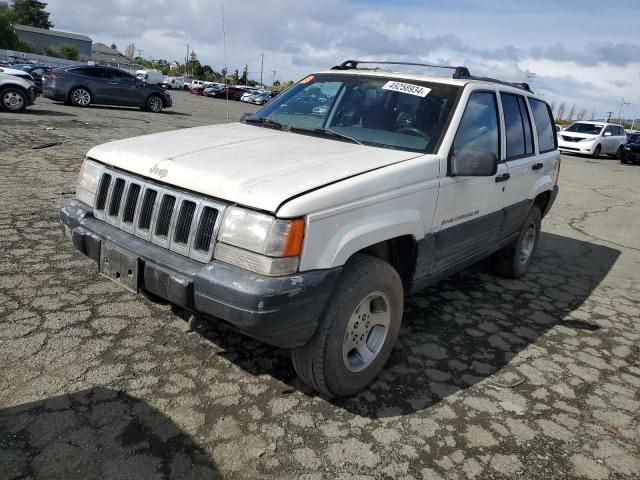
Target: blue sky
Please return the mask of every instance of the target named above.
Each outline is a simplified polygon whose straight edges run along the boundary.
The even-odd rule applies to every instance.
[[[349,58],[404,60],[468,65],[474,74],[488,75],[521,82],[527,70],[537,74],[531,85],[551,102],[564,102],[600,116],[611,110],[618,114],[622,97],[632,105],[624,107],[627,116],[640,116],[640,32],[637,1],[609,2],[589,0],[539,0],[535,1],[477,0],[422,1],[418,0],[264,0],[260,2],[244,0],[225,0],[228,66],[230,70],[248,65],[253,77],[259,76],[260,53],[265,53],[265,78],[270,80],[274,69],[279,80],[297,79],[309,72],[323,69]],[[103,0],[97,3],[74,0],[49,0],[49,8],[56,28],[87,34],[96,41],[107,43],[115,42],[121,50],[132,41],[148,58],[183,59],[187,42],[195,49],[201,61],[218,70],[224,65],[220,0],[183,0],[178,2],[165,0]]]

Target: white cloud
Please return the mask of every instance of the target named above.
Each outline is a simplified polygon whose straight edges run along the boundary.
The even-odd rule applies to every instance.
[[[294,0],[264,0],[259,3],[246,0],[226,1],[225,8],[228,66],[230,71],[248,64],[254,78],[259,75],[260,53],[265,52],[265,72],[276,70],[278,79],[299,79],[310,71],[325,69],[348,58],[383,58],[468,65],[474,74],[490,75],[521,82],[527,69],[538,73],[533,85],[553,101],[575,103],[578,107],[601,112],[614,109],[622,95],[637,103],[640,62],[640,40],[632,23],[624,20],[637,16],[633,7],[618,5],[614,8],[595,0],[538,0],[534,9],[521,7],[521,3],[504,0],[451,0],[437,4],[414,0],[400,0],[385,3],[372,0]],[[149,58],[184,59],[187,42],[196,51],[201,61],[218,70],[224,65],[221,11],[221,2],[214,0],[155,1],[111,0],[88,2],[77,0],[50,0],[49,6],[56,28],[87,34],[96,41],[115,43],[122,49],[132,41]],[[601,28],[603,15],[616,29]]]

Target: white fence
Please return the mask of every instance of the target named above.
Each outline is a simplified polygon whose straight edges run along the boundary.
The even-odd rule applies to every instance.
[[[0,60],[4,60],[12,63],[16,63],[28,61],[35,61],[44,65],[54,67],[77,65],[84,65],[86,62],[75,61],[43,55],[9,50],[0,49]]]
[[[93,62],[84,62],[76,61],[36,54],[9,50],[0,49],[0,60],[4,60],[10,63],[19,63],[28,61],[30,62],[34,61],[49,67],[57,67],[79,65],[93,64]],[[114,63],[109,65],[135,74],[136,69],[137,71],[145,68],[140,65],[131,63],[129,64],[122,63],[116,64]]]

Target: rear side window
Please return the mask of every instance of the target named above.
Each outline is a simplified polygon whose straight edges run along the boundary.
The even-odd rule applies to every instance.
[[[75,68],[71,70],[74,74],[93,77],[96,78],[103,78],[103,69],[92,67],[81,67],[79,68]]]
[[[533,154],[532,131],[528,113],[523,97],[509,94],[501,93],[501,101],[504,115],[506,142],[507,143],[506,154],[507,160],[512,159],[519,158]]]
[[[538,143],[540,153],[548,152],[557,149],[557,140],[551,112],[549,106],[544,102],[533,98],[529,98],[529,103],[532,111],[534,120],[536,126]]]
[[[623,127],[618,126],[617,128],[618,130],[618,136],[626,136],[626,132],[625,132]]]
[[[499,148],[499,137],[497,107],[495,94],[490,92],[473,92],[470,96],[454,140],[453,151],[454,156],[460,151],[466,149],[474,149],[488,151],[493,153],[500,159]]]

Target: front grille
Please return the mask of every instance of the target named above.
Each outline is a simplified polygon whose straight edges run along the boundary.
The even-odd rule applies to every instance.
[[[581,140],[583,140],[583,138],[579,137],[574,137],[565,135],[561,135],[562,139],[568,142],[577,142]]]
[[[214,245],[214,241],[225,206],[213,200],[147,181],[135,176],[108,169],[103,172],[99,183],[94,211],[94,216],[131,234],[178,253],[202,262],[210,261]]]

